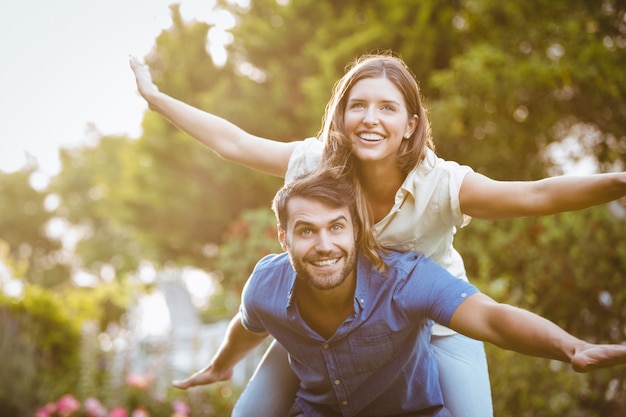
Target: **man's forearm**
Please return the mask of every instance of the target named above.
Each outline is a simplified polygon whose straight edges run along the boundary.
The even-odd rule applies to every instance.
[[[452,328],[470,337],[488,342],[504,349],[511,350],[527,355],[569,362],[575,353],[576,347],[585,343],[566,332],[555,324],[531,312],[508,305],[498,303],[483,294],[475,294],[462,303],[453,316],[451,323]]]
[[[224,339],[209,365],[191,376],[183,380],[173,381],[174,386],[181,389],[187,389],[196,386],[209,384],[230,379],[232,376],[234,366],[262,342],[268,336],[265,334],[258,334],[250,332],[244,328],[241,322],[239,313],[230,322]]]
[[[218,349],[211,362],[213,366],[216,370],[222,370],[232,368],[265,340],[268,334],[259,334],[248,331],[243,325],[241,321],[240,313],[237,313],[233,318],[229,324],[223,341]]]
[[[466,299],[457,309],[453,315],[450,324],[451,328],[467,336],[494,344],[501,348],[518,352],[526,355],[558,360],[570,363],[576,372],[585,372],[613,366],[626,364],[626,346],[615,344],[594,344],[586,342],[573,336],[550,321],[528,311],[504,304],[499,304],[483,294],[474,294]]]
[[[573,336],[548,320],[528,311],[504,304],[498,304],[498,309],[497,317],[493,317],[490,325],[493,330],[492,343],[504,349],[515,351],[526,355],[558,360],[569,363],[574,355],[577,348],[585,344],[585,342]]]

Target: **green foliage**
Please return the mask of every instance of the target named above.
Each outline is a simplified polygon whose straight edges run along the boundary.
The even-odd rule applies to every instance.
[[[27,168],[10,174],[0,173],[0,239],[9,245],[11,254],[15,261],[24,263],[27,269],[22,274],[29,282],[51,287],[66,282],[69,276],[68,267],[61,259],[60,255],[61,243],[46,234],[46,224],[51,220],[52,216],[46,209],[44,203],[48,193],[35,190],[30,183],[30,177],[35,174],[36,168]]]
[[[221,282],[231,289],[240,292],[243,286],[255,265],[264,256],[273,253],[279,253],[283,251],[278,241],[276,219],[273,213],[269,208],[261,208],[244,212],[230,227],[226,234],[224,243],[219,248],[216,265],[219,271],[225,275]]]
[[[531,218],[495,223],[474,220],[469,228],[458,233],[456,246],[464,258],[470,279],[483,291],[499,301],[526,308],[551,320],[569,332],[586,340],[602,343],[619,343],[623,342],[626,317],[624,309],[626,294],[623,284],[623,273],[626,269],[626,223],[621,219],[613,217],[605,206],[587,210],[537,218]],[[626,370],[619,368],[582,375],[576,375],[564,366],[548,365],[548,361],[526,358],[488,346],[488,355],[496,415],[506,415],[508,410],[517,409],[520,415],[577,415],[584,416],[621,415],[626,404],[622,388],[626,379]],[[531,410],[544,410],[533,414]]]
[[[542,1],[526,2],[501,2],[486,0],[477,2],[464,2],[458,16],[463,20],[464,52],[454,56],[448,67],[430,75],[427,88],[437,100],[430,100],[434,133],[439,151],[448,158],[459,161],[498,179],[535,179],[545,175],[545,157],[542,153],[546,144],[563,139],[575,124],[589,124],[597,129],[603,139],[587,147],[602,162],[624,160],[624,115],[626,111],[626,78],[621,68],[625,63],[623,42],[626,32],[622,20],[625,5],[611,2],[578,1],[563,3]]]
[[[117,215],[123,208],[116,199],[116,190],[123,186],[123,175],[121,162],[124,155],[128,153],[131,144],[126,138],[116,137],[102,137],[95,145],[61,150],[60,155],[62,167],[60,173],[54,177],[49,187],[52,192],[60,196],[60,204],[55,213],[58,217],[65,220],[81,237],[74,251],[80,258],[82,267],[101,278],[102,268],[107,265],[113,267],[118,277],[122,278],[124,273],[135,270],[140,259],[139,249],[127,227],[119,221]]]
[[[150,113],[144,121],[144,135],[132,145],[121,160],[121,174],[123,181],[115,191],[116,206],[112,213],[115,219],[126,226],[146,257],[159,265],[174,263],[181,266],[189,265],[209,269],[212,261],[207,252],[212,246],[220,243],[229,223],[245,210],[270,201],[280,182],[226,162],[200,146],[162,118]],[[182,22],[177,7],[172,7],[174,26],[159,36],[154,54],[147,58],[153,72],[153,77],[163,91],[206,110],[228,118],[230,105],[246,101],[244,90],[253,83],[250,79],[238,76],[231,71],[215,67],[204,49],[208,27],[204,24],[188,25]],[[238,116],[244,129],[249,127],[244,120],[260,120],[248,110]]]
[[[217,294],[212,298],[211,305],[215,305],[217,300],[221,301],[221,305],[226,307],[224,317],[230,317],[236,312],[239,305],[239,296],[244,285],[257,262],[266,255],[273,253],[279,253],[283,251],[278,241],[276,223],[276,219],[269,207],[246,211],[231,225],[225,236],[224,243],[219,247],[215,263],[216,268],[220,273],[220,282],[225,291]]]
[[[7,297],[0,293],[0,326],[2,333],[0,340],[0,356],[11,360],[4,360],[0,372],[0,411],[0,415],[31,415],[37,405],[51,397],[56,397],[75,386],[78,380],[80,337],[78,322],[68,316],[60,299],[53,294],[36,286],[26,285],[22,297],[17,299]]]
[[[401,55],[417,76],[429,113],[439,154],[498,179],[532,180],[552,172],[545,150],[550,143],[561,140],[582,124],[595,134],[583,139],[584,149],[596,156],[602,169],[623,169],[626,161],[625,3],[616,0],[555,2],[539,0],[529,2],[408,0],[351,0],[251,1],[250,7],[242,10],[233,2],[223,0],[218,3],[238,16],[226,65],[217,68],[206,51],[208,24],[183,22],[177,6],[172,6],[173,26],[159,35],[153,51],[146,59],[161,91],[225,118],[256,135],[287,141],[315,135],[332,88],[348,63],[363,53],[390,49]],[[206,314],[229,316],[238,303],[241,287],[257,261],[266,253],[279,251],[269,202],[281,182],[224,161],[186,136],[161,117],[149,111],[143,121],[144,134],[137,140],[106,136],[93,145],[61,152],[62,171],[46,190],[59,196],[60,206],[53,214],[43,208],[47,193],[34,190],[28,180],[33,170],[0,176],[0,238],[9,243],[15,264],[25,269],[25,279],[51,288],[69,279],[69,268],[59,257],[60,243],[45,234],[45,225],[54,217],[62,218],[82,234],[76,248],[78,265],[103,278],[111,266],[120,282],[145,258],[159,265],[191,266],[221,272],[223,289]],[[626,259],[624,220],[609,216],[603,206],[592,210],[547,217],[493,223],[476,221],[458,234],[457,246],[466,261],[470,279],[493,297],[540,313],[577,335],[593,341],[618,342],[624,338],[624,294],[622,282]],[[496,415],[551,416],[624,415],[624,376],[621,369],[580,376],[550,362],[524,358],[488,347]],[[65,304],[77,321],[92,318],[103,325],[119,319],[128,300],[121,285],[63,294]],[[36,352],[40,345],[8,345],[2,337],[1,347]],[[15,360],[1,372],[15,372],[26,363]],[[27,378],[9,388],[23,390],[32,380]],[[214,395],[200,403],[219,403]],[[32,376],[34,364],[24,372]],[[51,363],[50,376],[58,372]]]

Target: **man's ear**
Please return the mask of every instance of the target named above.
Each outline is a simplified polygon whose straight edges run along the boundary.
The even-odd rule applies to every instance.
[[[286,233],[284,229],[279,225],[277,226],[278,238],[278,239],[283,250],[287,251],[288,250],[288,246],[286,242]]]
[[[353,222],[353,229],[355,242],[357,242],[359,237],[359,226],[358,222],[354,221]]]

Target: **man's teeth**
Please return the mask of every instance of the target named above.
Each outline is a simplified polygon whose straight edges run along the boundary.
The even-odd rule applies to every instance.
[[[379,141],[384,139],[384,137],[380,135],[376,134],[368,133],[364,133],[359,135],[360,138],[365,140],[372,141]]]
[[[327,260],[311,262],[316,266],[328,266],[333,265],[338,262],[338,259],[331,259]]]

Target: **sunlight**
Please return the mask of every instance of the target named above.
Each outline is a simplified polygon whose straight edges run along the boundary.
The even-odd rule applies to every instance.
[[[138,303],[138,312],[139,321],[137,330],[140,337],[155,336],[164,336],[169,332],[171,325],[171,321],[168,307],[164,295],[159,291],[155,291],[150,294],[145,294],[140,297]]]

